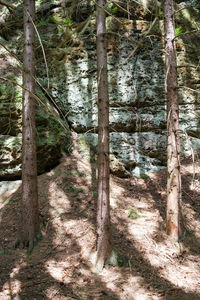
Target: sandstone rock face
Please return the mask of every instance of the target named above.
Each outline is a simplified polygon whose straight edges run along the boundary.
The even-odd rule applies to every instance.
[[[160,170],[166,166],[166,117],[164,64],[163,45],[158,32],[147,37],[136,53],[124,64],[125,60],[137,45],[143,31],[150,26],[148,22],[139,21],[128,24],[129,31],[118,31],[122,38],[115,39],[112,34],[108,36],[108,58],[110,106],[110,131],[111,153],[111,172],[121,176],[126,176],[131,174],[139,176]],[[59,82],[55,84],[53,94],[57,96],[63,86],[62,96],[59,100],[64,108],[73,129],[81,140],[84,138],[88,148],[85,152],[90,153],[91,148],[97,147],[97,86],[95,54],[95,44],[88,39],[81,53],[81,58],[77,55],[76,59],[66,63],[64,68],[65,74],[61,75]],[[180,114],[180,120],[182,143],[182,156],[191,154],[191,149],[196,150],[200,148],[200,111],[199,107],[200,97],[198,93],[194,91],[198,89],[200,81],[199,71],[194,68],[194,53],[187,53],[180,41],[178,47],[177,57],[179,80]],[[73,53],[80,52],[79,48],[74,48]],[[162,30],[162,25],[156,30]]]

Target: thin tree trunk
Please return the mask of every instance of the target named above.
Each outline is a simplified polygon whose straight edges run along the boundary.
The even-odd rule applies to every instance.
[[[106,16],[104,11],[102,8],[106,2],[105,0],[98,0],[97,5],[97,17],[96,21],[97,25],[97,67],[98,89],[98,196],[97,219],[97,257],[96,264],[97,268],[101,270],[106,262],[109,256],[111,249],[110,222],[109,180],[109,107],[108,86],[107,65],[106,42],[106,29],[105,24]]]
[[[35,76],[35,62],[34,47],[35,31],[32,22],[35,18],[35,0],[24,0],[24,50],[24,66],[23,83],[25,90],[23,90],[23,145],[22,152],[23,156],[22,167],[22,204],[21,208],[22,212],[22,220],[21,241],[24,246],[29,246],[30,250],[33,247],[34,241],[37,237],[39,230],[38,198],[37,187],[37,170],[36,147],[35,113],[36,105],[35,100],[30,93],[35,93],[35,82],[33,77]]]
[[[175,34],[174,15],[173,0],[164,0],[164,14],[165,36],[165,45],[166,83],[165,81],[166,87],[167,115],[167,170],[168,174],[167,183],[167,201],[166,224],[166,229],[167,233],[173,240],[178,241],[181,233],[181,185],[180,162],[180,145],[179,122],[179,105],[177,85],[177,74],[176,55]]]

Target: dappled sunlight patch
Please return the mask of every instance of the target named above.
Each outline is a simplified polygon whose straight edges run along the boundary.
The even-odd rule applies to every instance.
[[[80,259],[81,257],[84,259],[90,260],[90,254],[94,245],[95,245],[96,237],[95,230],[93,225],[88,223],[87,219],[84,220],[80,219],[81,220],[76,220],[66,221],[65,223],[65,227],[68,235],[70,235],[77,244],[77,247],[80,247],[79,253]]]
[[[142,240],[146,236],[150,236],[154,234],[159,228],[159,223],[158,221],[159,215],[155,217],[155,211],[153,212],[149,211],[144,209],[140,210],[136,206],[135,211],[137,211],[137,216],[139,216],[134,219],[128,216],[130,220],[131,219],[128,224],[128,230],[130,234],[134,236],[135,239]]]
[[[190,185],[190,190],[192,191],[196,191],[196,192],[200,191],[200,180],[199,179],[196,179],[192,180],[192,181]]]
[[[136,247],[142,255],[145,260],[147,260],[152,267],[155,268],[155,273],[159,275],[160,278],[165,280],[171,283],[171,285],[177,288],[182,289],[188,292],[196,292],[200,282],[198,275],[200,271],[199,262],[199,258],[195,258],[194,256],[188,257],[189,250],[185,246],[182,250],[178,244],[173,245],[167,236],[165,235],[163,242],[155,242],[148,234],[144,234],[140,241],[137,239],[135,242]]]
[[[16,297],[15,299],[18,299],[17,297],[19,293],[20,293],[22,284],[21,281],[20,281],[16,279],[11,279],[10,281],[5,283],[2,288],[2,290],[5,292],[3,293],[0,292],[0,298],[6,300],[14,299]]]
[[[47,290],[43,292],[45,297],[47,297],[47,299],[54,299],[56,300],[61,298],[59,297],[63,294],[62,293],[57,285],[52,285],[52,286],[47,289]]]
[[[54,215],[58,215],[62,213],[67,212],[70,208],[71,207],[69,199],[65,192],[54,182],[51,182],[48,191],[48,198],[51,206],[51,210],[50,213],[52,213]]]
[[[16,180],[18,181],[4,181],[0,182],[0,211],[8,204],[12,201],[12,198],[14,194],[19,188],[21,185],[21,180]]]
[[[121,289],[123,285],[123,281],[121,277],[120,269],[115,267],[106,267],[108,268],[104,268],[101,274],[101,276],[102,280],[107,288],[119,295],[121,291]]]
[[[61,261],[49,260],[45,263],[45,267],[47,271],[52,277],[58,281],[62,281],[64,277],[68,276],[69,278],[72,277],[73,273],[73,269],[71,267],[71,261]],[[68,280],[69,282],[71,281],[69,280]]]
[[[123,291],[124,289],[123,295],[124,299],[131,299],[138,300],[142,299],[146,300],[150,299],[149,296],[147,289],[145,287],[144,281],[142,277],[140,276],[129,276],[129,278],[123,284]],[[152,297],[151,299],[153,299]]]
[[[1,291],[0,294],[0,299],[7,299],[5,298],[6,296],[10,297],[8,299],[12,299],[17,296],[21,292],[22,284],[21,280],[17,279],[18,274],[19,276],[20,270],[20,269],[26,266],[27,264],[24,262],[16,265],[11,271],[9,277],[10,278],[9,281],[6,281],[1,289],[5,291],[4,294],[1,295]]]
[[[200,269],[197,264],[195,265],[194,265],[191,260],[189,264],[186,268],[182,261],[177,267],[177,264],[173,264],[168,265],[168,267],[160,271],[161,277],[163,277],[167,279],[173,285],[178,288],[186,290],[188,292],[199,292],[199,288],[196,288],[200,285],[200,281],[199,276],[196,275],[200,273]]]
[[[113,246],[119,256],[117,266],[108,265],[101,274],[94,273],[91,257],[96,249],[96,230],[95,226],[97,194],[91,189],[90,172],[90,165],[85,164],[76,157],[64,157],[61,164],[50,172],[39,177],[39,195],[41,214],[44,219],[44,238],[38,244],[24,266],[19,263],[19,271],[15,270],[17,257],[14,264],[10,259],[10,267],[5,267],[7,271],[3,270],[6,280],[21,280],[22,284],[18,284],[15,292],[26,296],[36,283],[36,297],[44,297],[48,299],[71,299],[75,298],[82,299],[131,299],[135,300],[164,299],[166,293],[174,293],[174,289],[181,295],[187,292],[199,293],[199,256],[200,238],[198,243],[200,228],[198,210],[197,192],[191,195],[195,201],[192,200],[184,194],[184,212],[190,232],[185,235],[181,247],[171,243],[166,234],[164,224],[165,200],[165,187],[166,181],[165,170],[145,178],[130,178],[122,179],[111,176],[111,219],[113,239]],[[3,220],[6,224],[10,224],[10,233],[16,226],[10,220],[16,221],[11,214],[3,214]],[[1,211],[10,212],[11,208],[19,205],[19,200],[11,203]],[[10,294],[6,289],[0,296],[3,300]],[[18,249],[19,253],[24,261],[25,251]],[[182,187],[190,194],[188,183]],[[6,242],[7,235],[4,231],[2,240]],[[188,173],[187,183],[192,177],[191,173]],[[15,199],[20,199],[20,191]],[[31,280],[26,276],[30,273]],[[11,274],[12,278],[6,276]],[[192,299],[189,294],[188,299]]]

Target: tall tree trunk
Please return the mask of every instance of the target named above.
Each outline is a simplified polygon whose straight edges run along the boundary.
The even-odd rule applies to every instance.
[[[167,112],[167,170],[168,174],[167,183],[167,202],[166,223],[166,227],[167,233],[173,240],[178,241],[181,233],[181,185],[180,162],[180,145],[179,122],[179,106],[177,84],[177,74],[176,53],[175,36],[174,13],[173,0],[164,0],[164,14],[165,36],[165,61],[166,73],[165,86],[166,90]]]
[[[107,55],[106,50],[107,46],[106,39],[106,28],[105,24],[106,18],[105,11],[102,9],[106,2],[105,0],[97,0],[97,17],[96,21],[97,27],[97,67],[98,89],[98,190],[97,225],[97,256],[96,265],[98,269],[102,269],[108,258],[111,250],[110,223],[109,182],[109,105],[108,86],[107,63]]]
[[[38,197],[37,188],[37,170],[36,147],[36,140],[35,117],[36,102],[32,95],[35,93],[35,83],[34,79],[35,73],[35,60],[34,49],[35,31],[32,22],[35,18],[35,0],[24,0],[24,65],[23,84],[25,89],[23,92],[23,145],[22,152],[23,156],[22,167],[22,201],[21,205],[22,215],[22,220],[21,241],[23,246],[27,246],[31,249],[39,231]]]

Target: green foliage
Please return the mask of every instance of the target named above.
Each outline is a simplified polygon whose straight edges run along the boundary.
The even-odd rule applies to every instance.
[[[81,188],[75,187],[77,186],[70,185],[67,187],[67,191],[70,192],[75,193],[73,194],[77,195],[81,193],[84,193],[84,190]]]
[[[150,177],[146,174],[141,174],[140,178],[143,179],[149,179]]]
[[[6,202],[8,205],[11,201],[12,199],[13,198],[9,197]]]
[[[175,35],[180,35],[183,31],[182,27],[181,26],[177,28],[175,28]]]
[[[84,137],[82,136],[81,135],[78,139],[77,144],[78,142],[78,150],[79,152],[82,156],[84,158],[88,160],[89,160],[90,156],[90,152],[89,147]]]
[[[158,15],[160,18],[163,14],[163,12],[161,8],[159,8],[158,11]]]
[[[197,8],[200,7],[200,5],[199,0],[189,0],[184,3],[188,6],[192,6]]]
[[[185,229],[180,239],[180,242],[185,240],[187,233],[187,231]]]
[[[57,140],[55,135],[54,135],[50,132],[44,132],[44,133],[39,135],[39,136],[36,137],[37,145],[39,146],[43,146],[47,144],[54,146],[56,146],[58,141]]]
[[[79,173],[75,171],[74,171],[70,174],[74,177],[79,177]]]
[[[83,212],[81,216],[84,218],[88,218],[88,217],[87,213]]]
[[[115,193],[111,193],[111,197],[116,199],[117,195]]]
[[[62,150],[66,152],[65,153],[69,154],[71,151],[71,139],[70,130],[68,131],[67,123],[66,126],[65,124],[66,129],[63,129],[63,128],[57,119],[50,113],[44,110],[42,106],[39,106],[36,117],[37,133],[37,142],[39,146],[43,146],[44,145],[49,144],[53,146],[60,145],[62,145]]]
[[[70,173],[72,174],[71,175],[74,177],[86,177],[87,176],[84,172],[74,171]]]
[[[47,24],[47,20],[45,18],[41,18],[37,20],[36,24],[40,26],[46,26]]]
[[[82,177],[86,178],[87,176],[88,175],[84,172],[78,172],[79,176]]]
[[[138,214],[138,212],[131,206],[130,205],[127,209],[128,213],[128,218],[129,218],[133,220],[137,220],[136,219],[144,217],[144,216]]]
[[[50,19],[53,23],[58,24],[62,24],[62,18],[59,16],[50,16]]]
[[[21,102],[22,98],[22,93],[21,89],[15,86],[9,82],[2,82],[1,80],[0,85],[0,98],[1,102],[8,103],[14,102],[13,103]],[[10,74],[5,77],[14,82],[17,82],[17,77],[15,76],[11,76]]]
[[[50,177],[55,177],[56,175],[54,172],[50,174]]]
[[[112,13],[115,14],[116,14],[117,10],[118,12],[118,7],[115,6],[112,10]]]
[[[59,24],[58,27],[59,34],[62,35],[64,32],[65,34],[65,27],[64,26]]]
[[[129,267],[135,265],[136,265],[136,261],[134,259],[130,258],[130,259],[120,254],[118,254],[117,258],[117,262],[119,267],[124,267],[122,266]]]
[[[93,193],[93,198],[95,198],[95,200],[98,196],[98,194],[95,190]]]
[[[12,202],[16,202],[16,200],[15,200],[11,197],[7,198],[3,197],[2,198],[0,201],[0,203],[4,203],[8,204]]]
[[[67,27],[71,27],[73,24],[72,20],[68,18],[64,18],[63,21],[67,26]]]

